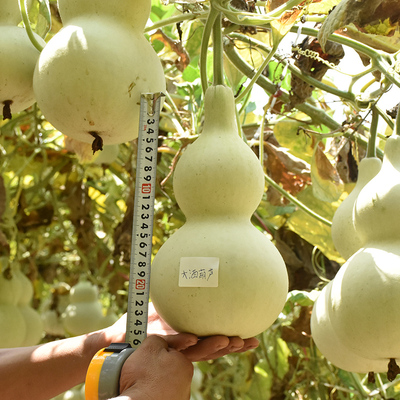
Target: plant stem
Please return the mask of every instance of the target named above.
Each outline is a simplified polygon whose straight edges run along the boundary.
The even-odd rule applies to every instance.
[[[306,103],[296,105],[296,108],[310,116],[316,123],[324,125],[333,130],[339,129],[342,125],[328,115],[322,110],[315,107],[307,103]],[[237,53],[232,42],[227,39],[224,43],[225,54],[238,70],[248,77],[253,77],[255,73],[253,68]],[[274,94],[276,91],[276,85],[263,75],[260,75],[257,80],[257,84],[270,94]],[[288,103],[289,101],[289,94],[282,88],[280,98],[283,102]]]
[[[368,141],[367,152],[367,157],[376,157],[376,147],[377,131],[379,118],[379,114],[375,107],[373,105],[372,110],[372,119],[370,127],[370,136]]]
[[[166,26],[173,25],[178,23],[195,19],[206,19],[208,15],[208,11],[207,11],[196,14],[192,13],[187,13],[178,15],[168,18],[162,20],[155,23],[150,26],[149,26],[144,29],[144,33],[148,33],[155,30],[160,29]]]
[[[264,174],[265,179],[267,183],[273,187],[278,191],[286,198],[305,212],[319,221],[331,227],[332,223],[332,222],[326,219],[315,212],[309,208],[301,202],[295,197],[286,191],[278,184],[274,181],[266,174]]]
[[[208,87],[207,66],[207,62],[208,48],[213,26],[217,18],[221,14],[213,7],[211,7],[208,16],[204,29],[201,44],[199,63],[201,84],[204,94]]]
[[[380,117],[384,119],[388,126],[393,130],[394,130],[394,124],[391,118],[382,110],[377,106],[375,104],[375,108],[377,112],[378,112]]]
[[[265,69],[276,52],[278,47],[279,43],[278,43],[273,46],[273,47],[266,58],[264,60],[262,64],[257,71],[253,75],[250,82],[249,83],[245,89],[236,99],[236,103],[240,102],[252,89],[254,85],[262,73]]]
[[[19,0],[19,5],[22,19],[28,36],[31,42],[38,51],[40,52],[43,50],[44,46],[39,43],[36,38],[34,34],[29,20],[25,2],[25,0]]]
[[[400,76],[394,72],[393,66],[390,63],[394,63],[394,59],[388,53],[381,51],[376,50],[369,46],[368,46],[350,38],[336,34],[331,34],[328,38],[328,40],[344,45],[348,46],[361,53],[366,55],[371,58],[371,61],[382,74],[392,83],[398,87],[400,87]],[[312,36],[317,37],[319,31],[317,29],[306,27],[302,27],[302,33],[308,35]],[[292,32],[297,32],[297,27],[295,24],[291,29]]]
[[[224,85],[224,79],[223,56],[222,31],[222,17],[219,12],[215,20],[213,27],[213,85]]]
[[[283,64],[288,66],[289,70],[295,75],[299,77],[299,78],[313,86],[347,100],[353,103],[355,102],[355,95],[348,91],[343,91],[323,83],[320,81],[308,75],[303,73],[299,68],[291,64],[285,57],[275,53],[274,57]],[[245,35],[236,33],[232,33],[230,37],[241,41],[249,44],[252,48],[256,48],[268,53],[271,52],[271,48],[270,48],[263,43],[257,40]]]

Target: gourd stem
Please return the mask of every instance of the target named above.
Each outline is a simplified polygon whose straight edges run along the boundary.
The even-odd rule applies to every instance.
[[[379,113],[373,105],[372,110],[372,119],[370,127],[370,134],[367,147],[367,157],[376,157],[376,145],[377,133],[379,117]]]
[[[267,174],[264,174],[265,179],[267,183],[273,187],[285,197],[295,205],[305,212],[319,221],[327,225],[328,226],[332,226],[332,222],[326,219],[315,212],[302,203],[297,199],[285,190],[268,176]]]
[[[270,108],[266,107],[265,106],[264,111],[262,116],[262,120],[260,125],[259,148],[259,157],[260,163],[263,169],[264,169],[264,132],[266,115],[269,109]]]
[[[245,89],[236,99],[236,103],[240,102],[252,89],[253,86],[261,75],[262,73],[268,65],[270,61],[276,52],[280,41],[277,43],[275,43],[268,55],[264,60],[262,64],[259,68],[254,74],[251,80]]]
[[[45,47],[41,45],[37,40],[34,35],[32,28],[30,24],[26,7],[25,0],[19,0],[19,5],[22,19],[28,36],[31,42],[40,53],[43,49]]]
[[[204,94],[208,86],[207,68],[207,64],[208,46],[212,31],[216,18],[221,14],[212,7],[211,6],[209,13],[204,29],[201,44],[199,63],[201,84],[203,92]]]
[[[355,104],[355,95],[349,91],[345,91],[335,88],[316,79],[304,73],[297,67],[288,61],[284,56],[277,53],[273,57],[285,66],[288,65],[289,70],[296,76],[313,86],[347,100]],[[267,53],[271,52],[271,48],[265,44],[260,41],[245,35],[236,32],[229,35],[229,37],[238,40],[251,46],[251,48],[255,48]],[[224,30],[225,35],[229,27]]]
[[[219,12],[215,20],[213,27],[213,85],[223,85],[224,83],[223,55],[222,32],[222,17]]]
[[[296,106],[298,110],[303,112],[310,116],[316,123],[324,125],[333,130],[340,128],[341,125],[322,110],[307,103],[303,103]],[[229,40],[224,41],[224,47],[225,53],[229,59],[235,66],[240,71],[249,78],[254,77],[254,70],[238,53],[235,49],[233,43]],[[257,84],[270,94],[276,93],[276,85],[263,75],[260,75],[257,80]],[[289,101],[289,94],[282,88],[280,98],[283,102],[288,103]]]
[[[190,20],[206,18],[208,14],[207,10],[206,12],[196,13],[197,14],[191,13],[180,14],[169,18],[167,18],[159,21],[149,26],[144,29],[144,33],[149,33],[156,30],[161,28],[179,23]]]

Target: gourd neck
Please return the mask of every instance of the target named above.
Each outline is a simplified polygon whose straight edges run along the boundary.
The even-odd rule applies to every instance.
[[[202,135],[229,134],[237,135],[238,131],[236,121],[234,96],[231,89],[223,85],[212,85],[206,90],[204,102],[204,125]]]
[[[151,0],[119,0],[117,3],[109,0],[58,0],[58,6],[61,18],[64,24],[69,24],[74,18],[86,16],[91,19],[97,17],[106,17],[128,26],[133,29],[142,32],[144,29],[150,15],[151,7]]]
[[[382,170],[390,169],[394,168],[400,171],[400,136],[392,136],[388,138],[385,146],[385,151],[382,166]]]
[[[362,189],[371,179],[375,177],[380,170],[382,165],[382,163],[380,159],[376,157],[370,157],[362,159],[359,165],[359,170],[356,187]]]

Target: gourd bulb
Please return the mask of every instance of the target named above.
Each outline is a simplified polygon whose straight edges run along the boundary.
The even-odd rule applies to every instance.
[[[35,98],[32,85],[34,69],[40,53],[31,43],[24,29],[16,26],[4,25],[0,24],[0,111],[4,118],[11,118],[11,114],[22,111],[30,106],[35,102]],[[44,45],[45,43],[42,38],[35,34],[36,40]]]
[[[88,281],[81,281],[71,288],[70,293],[70,303],[90,302],[97,301],[98,297],[98,290],[96,286],[92,284]]]
[[[31,281],[20,269],[16,269],[14,273],[14,278],[18,280],[19,280],[21,286],[20,295],[18,301],[18,305],[29,305],[33,298],[34,293],[34,289]]]
[[[387,360],[373,360],[361,357],[354,353],[347,347],[343,343],[339,338],[332,326],[329,315],[329,311],[332,282],[332,280],[321,292],[314,304],[311,319],[311,331],[312,337],[317,347],[326,359],[339,368],[348,371],[357,373],[380,372],[386,372],[388,363]]]
[[[106,16],[125,24],[136,30],[143,31],[149,17],[151,9],[151,1],[147,0],[119,0],[118,3],[101,0],[58,0],[58,8],[64,25],[70,24],[73,19],[79,16],[83,16],[86,18],[95,18],[103,16]]]
[[[20,305],[18,307],[24,319],[26,327],[26,333],[22,342],[19,346],[32,346],[36,345],[40,342],[43,335],[43,323],[40,314],[36,310],[31,307],[27,305]]]
[[[18,0],[2,0],[1,5],[0,21],[0,25],[7,25],[16,26],[21,22],[22,18],[19,7]],[[30,8],[32,0],[25,0],[26,9]]]
[[[361,239],[363,244],[383,242],[400,240],[400,214],[398,210],[400,195],[400,137],[397,136],[387,139],[381,171],[362,189],[355,204],[354,217],[355,227]]]
[[[103,145],[123,143],[135,139],[138,134],[140,103],[140,94],[150,92],[164,92],[166,88],[163,68],[157,55],[143,34],[142,27],[131,27],[121,23],[121,19],[111,15],[83,15],[74,16],[47,44],[43,50],[37,63],[33,79],[33,85],[38,105],[47,119],[53,126],[64,134],[82,142],[93,143],[94,150],[100,149]],[[118,7],[114,2],[107,2],[110,8]],[[88,2],[84,2],[84,8],[92,9]],[[82,2],[75,1],[75,6],[79,8]],[[133,7],[137,2],[131,2]]]
[[[97,287],[86,281],[82,281],[70,289],[70,303],[66,308],[62,316],[63,325],[67,333],[74,335],[79,335],[91,332],[101,328],[103,318],[102,307],[98,300],[98,291]]]
[[[362,244],[358,234],[355,228],[353,211],[355,202],[361,190],[371,179],[375,177],[381,168],[382,163],[379,158],[374,157],[362,159],[359,165],[359,170],[357,182],[355,186],[351,192],[335,212],[332,222],[331,233],[334,245],[337,250],[344,259],[348,259],[353,254],[362,247]]]
[[[17,305],[21,296],[22,288],[20,280],[15,278],[15,272],[16,271],[12,270],[4,271],[0,275],[0,304],[6,304]]]
[[[362,248],[351,257],[339,270],[333,281],[331,293],[331,304],[329,313],[332,325],[340,340],[353,352],[365,358],[389,361],[390,357],[396,359],[400,358],[400,342],[397,337],[400,327],[398,312],[400,305],[400,249],[397,243],[379,243],[379,247]]]
[[[16,269],[14,273],[14,278],[20,282],[21,288],[20,295],[17,302],[18,308],[24,319],[26,327],[26,334],[20,346],[32,346],[38,344],[42,338],[43,330],[43,323],[40,314],[36,310],[32,308],[30,304],[32,300],[34,292],[33,286],[30,280],[20,269]]]
[[[285,304],[288,288],[288,278],[284,262],[278,251],[266,236],[251,224],[250,217],[260,202],[264,187],[263,171],[256,156],[239,138],[236,124],[233,91],[225,86],[213,86],[207,89],[205,100],[205,119],[203,131],[197,140],[185,150],[175,169],[173,184],[176,200],[187,217],[186,223],[167,240],[153,260],[151,282],[151,297],[155,308],[161,317],[176,331],[193,333],[199,336],[224,335],[246,338],[257,335],[268,328],[278,316]]]

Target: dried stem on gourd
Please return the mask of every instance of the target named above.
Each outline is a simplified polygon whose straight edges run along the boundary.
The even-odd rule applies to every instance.
[[[3,116],[3,120],[10,119],[12,118],[11,108],[11,104],[14,102],[11,100],[7,100],[3,102],[3,108],[2,112]]]

